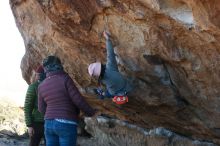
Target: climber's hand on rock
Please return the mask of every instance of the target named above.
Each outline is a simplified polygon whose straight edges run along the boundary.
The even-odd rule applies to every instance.
[[[28,127],[28,133],[30,137],[32,137],[34,133],[34,131],[33,127]]]
[[[103,37],[104,36],[106,40],[110,39],[110,33],[109,32],[105,30],[103,33]]]

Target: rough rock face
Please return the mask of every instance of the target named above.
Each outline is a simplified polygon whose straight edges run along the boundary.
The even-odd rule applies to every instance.
[[[220,71],[220,42],[220,15],[218,15],[220,10],[220,0],[108,0],[16,0],[10,0],[11,7],[15,17],[16,23],[22,35],[26,48],[26,53],[22,60],[21,67],[25,80],[29,83],[32,74],[32,70],[40,63],[45,56],[54,54],[60,57],[64,65],[65,69],[71,76],[86,97],[88,102],[99,109],[104,113],[117,118],[121,119],[145,128],[163,127],[192,138],[206,140],[220,144],[220,79],[219,75]],[[96,84],[94,80],[90,80],[87,70],[89,63],[96,61],[105,61],[104,39],[100,35],[105,28],[111,32],[121,72],[133,79],[137,87],[134,97],[130,97],[128,104],[121,106],[117,106],[110,101],[112,100],[98,101],[90,91]]]
[[[127,122],[122,121],[115,119],[111,119],[107,117],[105,117],[99,116],[101,117],[93,118],[85,118],[85,121],[87,125],[86,130],[91,133],[97,141],[97,145],[100,146],[154,146],[218,146],[216,145],[211,143],[194,140],[176,134],[166,129],[160,127],[152,129],[145,129],[135,126],[137,125],[130,124]]]

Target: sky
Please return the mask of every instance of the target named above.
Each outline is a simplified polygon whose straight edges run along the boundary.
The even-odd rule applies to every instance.
[[[20,66],[21,60],[25,52],[25,49],[23,40],[16,26],[14,18],[11,9],[10,10],[9,0],[0,0],[0,100],[7,98],[7,99],[12,100],[18,105],[21,106],[23,105],[26,92],[27,88],[27,84],[22,77],[21,72]]]

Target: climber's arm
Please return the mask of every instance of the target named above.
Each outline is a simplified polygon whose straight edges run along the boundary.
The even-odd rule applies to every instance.
[[[103,34],[106,39],[106,43],[107,55],[107,59],[106,68],[109,69],[113,70],[118,71],[118,68],[115,54],[113,48],[112,41],[111,41],[108,33],[104,31],[104,32]]]

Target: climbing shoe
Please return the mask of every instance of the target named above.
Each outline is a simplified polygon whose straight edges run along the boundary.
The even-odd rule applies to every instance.
[[[115,104],[121,104],[119,105],[124,104],[128,102],[128,97],[126,96],[114,96],[113,100],[112,98],[113,102],[117,103]]]

